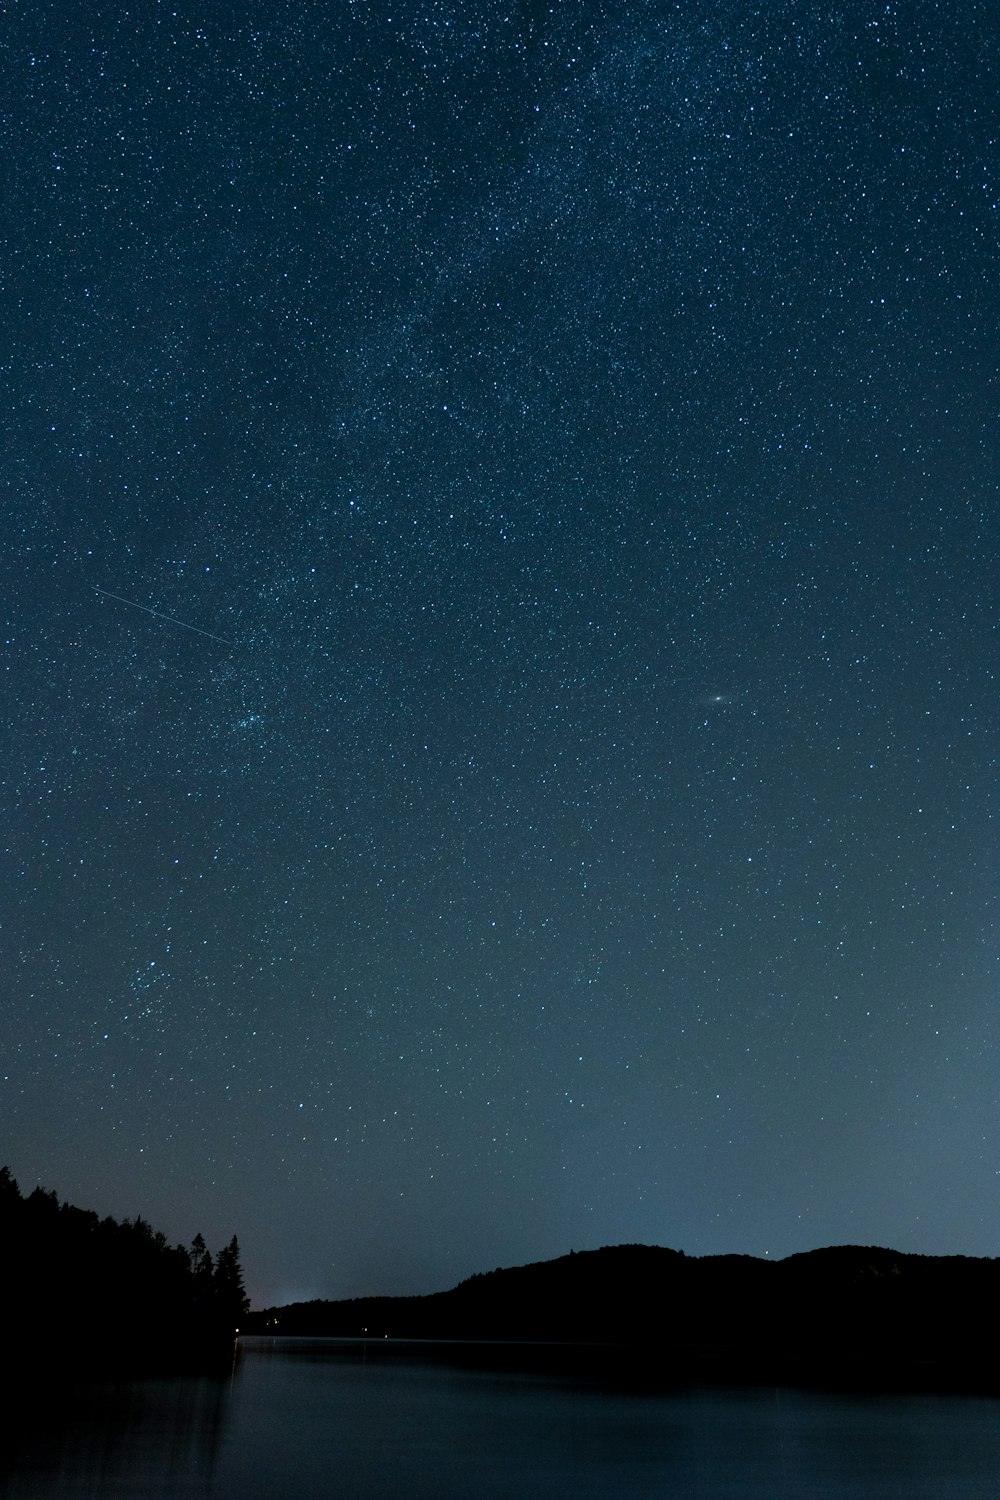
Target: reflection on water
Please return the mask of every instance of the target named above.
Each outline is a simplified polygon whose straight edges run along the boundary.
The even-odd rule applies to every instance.
[[[213,1495],[213,1473],[234,1377],[183,1377],[55,1386],[35,1377],[18,1393],[0,1461],[4,1496],[93,1498],[134,1496],[169,1497]]]
[[[16,1500],[215,1497],[219,1500],[459,1500],[540,1500],[675,1497],[679,1500],[754,1500],[809,1496],[811,1500],[992,1500],[1000,1489],[1000,1404],[987,1398],[852,1396],[785,1390],[737,1390],[701,1387],[663,1392],[627,1391],[551,1376],[497,1373],[407,1358],[405,1349],[379,1343],[363,1349],[325,1340],[277,1341],[245,1340],[239,1366],[230,1379],[184,1378],[98,1385],[32,1398],[18,1419],[14,1446],[7,1445],[4,1493]]]

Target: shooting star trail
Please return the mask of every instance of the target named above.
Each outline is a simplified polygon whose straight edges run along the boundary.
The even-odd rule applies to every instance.
[[[218,636],[199,627],[192,625],[133,600],[128,599],[96,586],[92,586],[97,593],[121,603],[138,609],[159,619],[203,636],[231,648],[236,644],[232,641]]]

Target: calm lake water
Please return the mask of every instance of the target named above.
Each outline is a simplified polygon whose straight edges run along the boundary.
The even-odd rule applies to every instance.
[[[183,1378],[88,1386],[36,1399],[5,1445],[0,1492],[10,1497],[137,1500],[212,1496],[222,1500],[358,1500],[599,1500],[744,1500],[807,1497],[811,1500],[980,1500],[1000,1498],[1000,1401],[966,1397],[829,1395],[804,1391],[697,1387],[669,1392],[625,1391],[555,1377],[491,1373],[414,1360],[384,1344],[360,1353],[328,1340],[244,1340],[237,1368],[229,1379]]]

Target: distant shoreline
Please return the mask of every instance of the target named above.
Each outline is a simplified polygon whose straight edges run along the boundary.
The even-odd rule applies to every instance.
[[[861,1356],[824,1358],[765,1356],[738,1347],[716,1348],[677,1346],[658,1348],[648,1343],[456,1338],[416,1338],[369,1335],[352,1336],[265,1334],[240,1334],[239,1349],[249,1354],[271,1349],[290,1354],[323,1354],[353,1362],[385,1361],[441,1364],[460,1369],[533,1374],[668,1391],[703,1385],[821,1389],[846,1394],[940,1394],[1000,1396],[1000,1375],[991,1364],[961,1369],[932,1360],[917,1359],[875,1364]]]
[[[597,1378],[669,1385],[697,1382],[818,1386],[846,1390],[907,1390],[1000,1393],[1000,1378],[990,1335],[992,1309],[1000,1303],[1000,1260],[913,1256],[882,1247],[843,1246],[809,1252],[779,1261],[743,1256],[692,1257],[659,1246],[614,1246],[473,1277],[449,1291],[422,1297],[388,1297],[302,1303],[250,1313],[243,1332],[260,1338],[335,1338],[346,1358],[352,1347],[372,1359],[381,1347],[394,1355],[497,1367],[550,1368]]]

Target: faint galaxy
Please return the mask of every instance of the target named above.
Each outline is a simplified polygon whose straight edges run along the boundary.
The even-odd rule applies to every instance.
[[[998,933],[998,463],[1000,16],[991,5],[639,0],[633,4],[350,0],[65,6],[46,0],[7,15],[3,283],[3,849],[0,930],[3,1156],[18,1179],[107,1214],[142,1214],[174,1238],[239,1239],[255,1300],[436,1290],[480,1270],[623,1240],[774,1255],[847,1240],[931,1253],[995,1254],[1000,1236],[1000,937]]]

